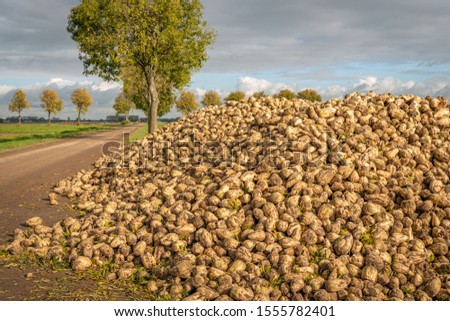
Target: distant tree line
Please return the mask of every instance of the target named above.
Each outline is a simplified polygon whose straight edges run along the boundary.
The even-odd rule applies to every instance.
[[[272,96],[275,98],[284,98],[290,100],[297,98],[314,102],[321,102],[322,98],[315,90],[309,89],[302,90],[296,94],[292,91],[288,89],[284,89]],[[195,93],[183,91],[176,102],[176,106],[178,111],[185,115],[197,110],[199,106],[195,98]],[[210,106],[219,106],[222,104],[222,100],[218,92],[210,90],[206,92],[201,103],[203,107]],[[230,101],[238,101],[246,99],[246,94],[242,91],[231,91],[223,100],[224,104]],[[260,91],[252,94],[251,97],[259,99],[269,96],[264,91]]]
[[[282,89],[277,93],[272,96],[275,98],[283,98],[291,100],[296,98],[315,102],[313,101],[321,102],[322,98],[315,90],[310,89],[306,89],[301,91],[296,94],[292,91],[288,89]],[[228,94],[224,99],[225,102],[230,101],[239,101],[246,98],[245,92],[240,91],[233,91]],[[253,93],[251,96],[258,99],[263,98],[268,96],[264,91],[261,91]]]
[[[47,120],[48,124],[51,125],[51,114],[57,115],[63,108],[64,101],[60,99],[58,93],[53,90],[45,89],[40,96],[41,106],[48,115]],[[172,105],[174,103],[178,111],[185,115],[195,111],[199,108],[199,104],[194,93],[187,91],[182,91],[179,96],[178,100],[173,99],[166,108],[169,112]],[[77,124],[80,125],[81,121],[81,115],[87,113],[93,102],[91,97],[87,90],[83,88],[77,88],[71,95],[72,103],[76,106],[77,116]],[[124,89],[115,99],[113,107],[116,112],[116,118],[123,114],[125,122],[129,122],[129,114],[132,109],[137,109],[136,104],[136,99],[131,99]],[[18,125],[22,125],[22,112],[31,107],[24,91],[18,89],[13,96],[9,107],[9,111],[18,113]],[[320,102],[322,98],[317,92],[311,89],[303,90],[296,94],[292,91],[288,89],[284,89],[272,96],[275,98],[284,98],[290,100],[297,98],[312,101],[316,101]],[[216,91],[211,90],[206,92],[201,102],[202,107],[211,106],[218,106],[222,105],[222,100],[220,94]],[[246,94],[241,91],[231,91],[223,100],[224,104],[230,101],[239,101],[246,98]],[[258,98],[256,99],[267,97],[267,94],[263,91],[252,93],[251,97]]]

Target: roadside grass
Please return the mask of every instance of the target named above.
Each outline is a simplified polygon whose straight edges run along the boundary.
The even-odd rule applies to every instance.
[[[143,300],[157,300],[156,295],[150,292],[145,285],[140,283],[136,278],[130,278],[119,280],[106,280],[106,276],[110,271],[111,267],[105,266],[95,267],[82,272],[74,272],[67,266],[56,266],[29,253],[24,253],[21,255],[12,255],[4,251],[0,251],[0,272],[4,273],[10,268],[15,274],[23,275],[24,279],[26,272],[33,272],[33,277],[25,280],[32,283],[31,288],[26,294],[24,293],[17,297],[12,297],[9,299],[31,301],[110,301]]]
[[[0,151],[2,151],[19,148],[63,138],[77,136],[86,133],[115,129],[124,125],[116,124],[92,123],[94,124],[83,124],[79,126],[75,124],[53,124],[49,126],[46,124],[23,124],[21,127],[14,124],[0,124]]]
[[[135,142],[144,138],[148,133],[148,124],[146,124],[140,128],[130,135],[130,142]],[[158,124],[158,129],[160,129],[167,125],[169,123],[167,122],[163,122],[159,121]]]

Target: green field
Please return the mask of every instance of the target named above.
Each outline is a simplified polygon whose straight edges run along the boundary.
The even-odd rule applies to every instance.
[[[140,128],[130,135],[130,142],[134,142],[143,138],[148,134],[148,124],[146,124]],[[161,128],[168,124],[167,122],[158,122],[158,128]]]
[[[81,134],[105,130],[110,130],[122,126],[121,124],[108,124],[95,123],[91,124],[83,124],[79,126],[71,124],[53,124],[49,126],[46,124],[23,124],[21,127],[14,124],[0,124],[0,151],[23,147],[39,143],[48,142],[57,139],[76,136]]]

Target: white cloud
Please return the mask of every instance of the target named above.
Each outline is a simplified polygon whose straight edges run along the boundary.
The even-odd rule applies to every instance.
[[[212,89],[198,88],[194,88],[193,91],[195,95],[197,101],[200,102],[202,101],[207,91],[213,90],[213,91],[217,92],[222,99],[228,95],[229,93],[229,92],[221,90],[222,89]]]
[[[200,88],[196,88],[194,91],[195,97],[196,95],[197,100],[202,100],[205,95],[207,91],[206,89]]]
[[[59,78],[54,78],[45,84],[47,86],[55,85],[61,88],[68,86],[72,86],[76,83],[74,81],[66,80]]]
[[[41,82],[35,83],[31,85],[22,86],[23,89],[28,91],[41,90],[45,88],[50,88],[60,90],[72,87],[77,87],[86,88],[92,91],[104,92],[117,89],[122,87],[122,84],[117,82],[95,82],[87,80],[81,81],[76,81],[60,78],[53,78],[46,82]],[[5,94],[11,90],[16,88],[16,86],[9,85],[0,86],[0,94]]]
[[[82,87],[86,87],[90,86],[94,84],[92,81],[80,81],[82,82],[78,82],[78,85]]]
[[[414,87],[416,84],[415,82],[411,80],[412,81],[409,81],[404,84],[404,88],[406,89],[410,89]]]
[[[378,83],[380,84],[374,84],[373,88],[379,90],[377,91],[390,92],[398,92],[404,88],[404,84],[398,79],[396,79],[392,77],[387,77],[383,79]],[[377,86],[377,85],[378,85],[378,89]]]
[[[357,83],[344,86],[334,86],[321,89],[321,94],[327,99],[337,97],[341,97],[348,93],[355,91],[365,93],[369,91],[373,91],[379,94],[384,93],[391,93],[397,95],[408,93],[420,96],[437,96],[441,95],[450,98],[450,77],[438,80],[434,79],[429,79],[422,82],[416,82],[412,80],[405,81],[392,77],[386,77],[378,80],[376,77],[367,77],[363,79],[360,79]]]
[[[372,76],[370,76],[363,79],[360,79],[358,83],[354,85],[354,88],[356,88],[360,86],[366,86],[370,87],[374,86],[377,82],[377,78]]]
[[[96,84],[92,86],[92,90],[97,91],[101,91],[101,92],[110,90],[118,88],[121,88],[122,86],[120,83],[116,82],[101,82],[100,84]]]
[[[7,86],[0,86],[0,95],[2,95],[8,93],[10,91],[15,89],[15,87],[13,86],[9,86],[5,85]]]
[[[67,87],[73,86],[77,83],[75,82],[70,80],[66,80],[61,78],[52,78],[50,81],[46,82],[41,82],[26,86],[22,87],[26,90],[35,90],[50,87],[56,87],[60,89]]]
[[[322,98],[329,97],[327,98],[339,97],[343,97],[348,90],[349,89],[345,86],[339,85],[333,85],[335,86],[331,86],[324,89],[321,88],[317,90],[322,97]]]
[[[437,83],[436,83],[433,89],[434,94],[435,94],[446,89],[448,89],[449,83],[449,82],[442,81]]]
[[[283,83],[273,82],[264,79],[260,79],[249,77],[240,77],[238,83],[238,89],[246,93],[246,95],[250,95],[256,92],[263,91],[270,95],[274,94],[278,92],[282,89],[289,89],[293,90],[296,85],[289,86],[289,85]]]
[[[387,77],[379,79],[373,76],[368,76],[353,83],[336,85],[325,87],[309,87],[315,90],[321,95],[323,99],[342,98],[347,94],[355,91],[365,93],[373,91],[379,94],[384,93],[391,93],[397,95],[411,93],[420,96],[445,96],[450,99],[450,77],[442,79],[431,79],[421,82],[416,82],[412,80],[407,81],[403,81],[394,77]],[[278,92],[282,89],[287,88],[296,92],[305,88],[301,88],[296,84],[287,84],[249,77],[243,77],[238,80],[237,88],[249,95],[257,91],[264,91],[268,94],[272,95]]]

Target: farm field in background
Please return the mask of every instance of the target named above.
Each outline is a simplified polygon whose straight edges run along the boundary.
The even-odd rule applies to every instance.
[[[122,124],[90,123],[78,126],[75,124],[53,124],[49,126],[46,124],[23,124],[22,126],[18,126],[15,124],[0,124],[0,152],[7,150],[24,147],[40,143],[47,142],[58,139],[77,136],[81,134],[114,129],[123,126]]]

